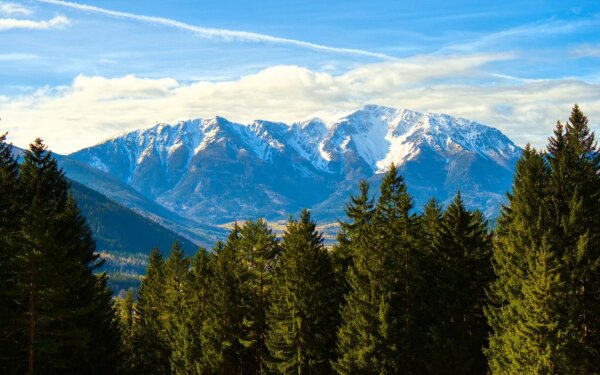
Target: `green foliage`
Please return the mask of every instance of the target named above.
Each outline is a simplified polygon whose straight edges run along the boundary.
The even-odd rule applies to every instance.
[[[486,301],[485,289],[493,278],[493,272],[491,266],[491,238],[487,231],[487,224],[480,211],[471,212],[465,208],[461,197],[458,193],[454,200],[446,209],[441,217],[435,202],[431,202],[426,208],[424,216],[425,232],[431,244],[431,251],[428,255],[427,284],[431,291],[426,305],[428,309],[429,344],[427,366],[430,373],[484,373],[486,369],[486,362],[481,349],[486,345],[488,329],[483,310]]]
[[[0,373],[13,374],[32,372],[71,374],[258,374],[268,372],[290,374],[490,373],[499,374],[600,374],[600,155],[586,118],[576,105],[566,125],[558,123],[546,153],[527,147],[517,166],[513,189],[493,237],[481,212],[467,209],[459,195],[444,209],[432,199],[418,215],[398,169],[393,164],[384,176],[376,203],[369,198],[369,184],[363,181],[346,207],[347,222],[341,222],[337,243],[329,253],[307,209],[288,222],[281,244],[263,219],[235,226],[225,243],[218,242],[211,253],[201,248],[190,260],[176,241],[165,261],[157,247],[152,251],[136,300],[132,290],[113,303],[90,230],[69,191],[69,184],[41,140],[34,142],[19,168],[2,134],[0,144]]]
[[[112,201],[103,195],[72,180],[70,190],[73,194],[93,233],[99,250],[104,251],[127,253],[146,252],[154,246],[165,249],[178,240],[183,248],[190,251],[196,248],[193,243],[149,219],[139,215],[135,212]]]
[[[260,219],[256,221],[247,221],[239,231],[238,247],[240,266],[240,282],[242,294],[243,318],[239,341],[245,347],[244,373],[264,373],[264,364],[267,354],[265,343],[267,328],[266,312],[268,307],[272,284],[273,272],[279,252],[279,246],[275,236],[269,228],[264,220]]]
[[[191,262],[191,270],[187,271],[187,279],[183,285],[183,311],[178,315],[172,316],[170,320],[174,326],[173,339],[171,343],[172,352],[171,359],[171,366],[174,374],[197,374],[206,373],[205,368],[202,341],[202,331],[206,316],[209,284],[212,276],[209,267],[209,256],[207,251],[202,248],[197,251]]]
[[[505,208],[500,219],[494,249],[494,269],[498,278],[492,285],[490,296],[493,302],[486,311],[492,331],[489,349],[487,353],[491,370],[496,373],[598,373],[600,369],[598,354],[599,343],[598,338],[600,303],[599,263],[600,217],[600,160],[593,134],[588,131],[587,120],[576,105],[566,126],[559,122],[548,146],[548,154],[536,152],[528,147],[517,167],[513,192],[509,197],[509,206]]]
[[[373,212],[368,196],[368,185],[361,183],[361,196],[353,198],[347,209],[351,222],[345,225],[347,246],[353,259],[347,273],[349,291],[346,297],[346,304],[342,309],[342,323],[338,335],[338,346],[339,356],[334,366],[336,371],[343,374],[373,374],[398,372],[402,367],[408,372],[417,372],[419,365],[416,357],[420,348],[416,341],[419,305],[415,303],[418,295],[417,265],[418,259],[415,236],[418,232],[418,220],[411,212],[413,205],[405,185],[396,168],[393,164],[384,177],[381,187],[381,195]]]
[[[206,316],[202,330],[202,342],[204,362],[210,373],[223,375],[243,372],[244,365],[243,361],[245,349],[239,341],[239,334],[242,330],[242,324],[245,310],[242,305],[242,295],[240,279],[239,250],[238,245],[240,228],[236,224],[229,236],[226,243],[217,243],[210,259],[211,278],[208,287],[208,292],[205,312]]]
[[[0,139],[0,349],[0,373],[8,374],[19,373],[19,368],[14,365],[15,358],[25,357],[24,344],[24,339],[17,328],[21,323],[23,312],[22,307],[19,303],[17,286],[18,278],[22,271],[19,267],[23,266],[18,260],[20,250],[20,228],[21,208],[19,204],[21,200],[21,191],[19,186],[18,165],[12,154],[12,146],[6,143],[6,134],[1,134]]]
[[[268,313],[269,330],[266,343],[270,353],[269,368],[277,373],[288,374],[326,374],[332,371],[330,363],[335,353],[335,334],[338,318],[336,295],[337,291],[330,257],[323,245],[323,239],[316,229],[316,224],[312,221],[308,210],[303,210],[298,221],[289,220],[281,245],[282,253],[274,277],[272,293],[270,297],[271,303]]]
[[[138,300],[135,308],[134,335],[133,367],[137,373],[150,374],[168,374],[170,370],[169,358],[170,354],[168,343],[165,336],[165,326],[163,322],[163,313],[165,297],[164,283],[165,283],[164,261],[159,248],[154,248],[150,255],[146,275],[143,279],[138,294]]]
[[[73,198],[68,193],[68,183],[53,157],[41,140],[37,139],[30,147],[19,170],[18,182],[20,194],[12,196],[19,208],[19,233],[7,238],[18,239],[18,243],[12,242],[12,275],[8,280],[13,282],[11,316],[17,317],[15,328],[7,338],[16,336],[17,354],[13,359],[11,370],[18,373],[38,371],[53,373],[74,374],[83,372],[93,374],[116,373],[119,359],[119,334],[112,306],[112,298],[106,286],[106,275],[93,273],[100,265],[91,233]],[[4,160],[2,181],[6,183],[8,174],[14,176],[14,166]],[[2,139],[0,150],[5,155],[6,150]],[[0,237],[6,242],[6,232]]]

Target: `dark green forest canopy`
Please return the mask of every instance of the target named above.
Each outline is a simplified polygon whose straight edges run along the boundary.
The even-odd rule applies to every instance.
[[[459,192],[447,207],[432,199],[421,212],[416,211],[404,180],[393,164],[387,171],[377,194],[363,181],[356,196],[350,196],[334,247],[326,247],[309,210],[289,219],[282,236],[277,236],[262,219],[235,224],[226,240],[190,256],[176,240],[164,256],[157,247],[152,252],[136,298],[132,292],[113,300],[106,288],[106,276],[100,272],[91,233],[69,192],[66,180],[39,140],[35,143],[21,167],[11,157],[3,138],[0,146],[0,242],[6,251],[0,253],[1,310],[0,365],[4,373],[23,373],[33,363],[47,373],[80,373],[169,374],[332,374],[441,374],[600,374],[600,155],[586,117],[576,105],[566,124],[558,123],[546,151],[526,147],[516,171],[512,190],[494,231],[479,210],[467,209]]]

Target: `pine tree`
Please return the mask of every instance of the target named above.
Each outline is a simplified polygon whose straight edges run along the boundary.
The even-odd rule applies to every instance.
[[[12,145],[6,143],[6,134],[1,134],[0,139],[0,373],[7,374],[15,374],[25,372],[24,368],[15,365],[15,359],[25,356],[23,338],[17,328],[22,324],[23,308],[18,302],[17,278],[21,272],[18,258],[21,251],[20,229],[21,207],[23,202],[19,187],[19,180],[17,160],[12,156]]]
[[[138,293],[138,299],[134,313],[134,357],[133,362],[136,373],[145,374],[170,374],[170,369],[169,359],[170,355],[169,347],[165,335],[165,328],[162,320],[165,298],[165,289],[164,262],[159,248],[154,248],[151,253],[145,275],[141,283]]]
[[[190,282],[190,262],[177,240],[172,246],[170,253],[164,264],[164,298],[163,307],[161,313],[161,318],[164,329],[163,333],[167,344],[169,348],[169,360],[172,374],[181,374],[186,373],[185,358],[187,331],[185,326],[186,320],[186,296]]]
[[[368,358],[372,355],[371,334],[378,329],[374,323],[375,319],[371,304],[371,294],[366,265],[372,231],[373,204],[368,194],[369,184],[365,181],[360,181],[360,196],[351,196],[350,202],[346,207],[346,213],[349,219],[349,223],[341,223],[341,231],[342,235],[339,242],[340,246],[344,246],[343,250],[349,254],[350,259],[346,273],[347,291],[345,295],[345,303],[342,308],[341,314],[342,320],[338,333],[338,341],[337,346],[338,358],[333,365],[336,372],[341,373],[363,373],[370,364]]]
[[[587,119],[576,105],[566,125],[558,124],[548,146],[548,154],[541,155],[529,149],[525,150],[524,157],[517,169],[514,192],[510,199],[510,208],[505,209],[499,225],[494,254],[496,275],[500,278],[493,285],[491,295],[495,304],[488,308],[487,314],[493,329],[488,356],[492,370],[497,373],[529,372],[534,373],[572,373],[591,374],[600,372],[598,331],[600,306],[599,248],[600,240],[600,158],[593,135],[589,130]]]
[[[600,373],[600,209],[600,157],[594,133],[590,131],[587,118],[576,104],[565,127],[559,122],[548,146],[548,159],[551,171],[549,186],[550,210],[549,214],[553,219],[550,224],[553,248],[565,266],[563,281],[568,283],[572,297],[567,304],[572,307],[569,312],[569,318],[576,327],[578,334],[571,344],[569,359],[573,372],[590,373]]]
[[[26,309],[27,371],[31,373],[42,367],[44,372],[77,373],[111,373],[116,371],[119,349],[118,329],[112,305],[111,295],[106,286],[106,274],[96,276],[93,272],[102,264],[98,259],[91,233],[74,200],[68,193],[68,182],[51,154],[41,140],[37,139],[26,153],[20,172],[22,189],[27,201],[21,222],[24,250],[21,260],[24,272],[17,288],[23,292],[22,304]]]
[[[339,357],[335,365],[335,370],[342,374],[357,373],[393,373],[403,371],[411,374],[420,371],[419,354],[422,349],[418,339],[419,305],[418,255],[416,251],[416,243],[419,230],[417,217],[410,212],[414,205],[406,190],[406,186],[396,167],[392,164],[382,180],[381,194],[370,222],[362,227],[350,242],[352,247],[353,263],[348,272],[348,282],[350,290],[346,298],[347,304],[342,311],[343,322],[338,334],[338,345]]]
[[[202,330],[202,340],[204,363],[210,373],[228,375],[226,374],[242,373],[246,367],[243,362],[244,356],[244,348],[239,341],[239,335],[242,330],[242,324],[244,313],[240,280],[239,249],[238,245],[240,228],[236,225],[229,235],[225,244],[217,242],[210,260],[211,280],[208,291],[206,309],[206,317]]]
[[[486,308],[485,312],[492,330],[486,352],[490,369],[494,374],[535,373],[572,373],[568,368],[566,360],[570,338],[573,334],[573,328],[561,309],[565,307],[565,297],[569,294],[566,285],[561,278],[563,272],[550,234],[551,220],[548,192],[550,171],[541,154],[527,146],[521,159],[517,164],[513,191],[509,196],[509,205],[504,207],[499,221],[493,249],[493,266],[497,279],[492,283],[490,291],[491,304]]]
[[[120,365],[121,372],[125,374],[135,373],[135,363],[133,362],[134,358],[135,346],[134,336],[135,332],[135,317],[134,313],[135,309],[134,295],[132,287],[127,292],[124,298],[117,298],[115,305],[119,322],[121,340],[122,356],[122,362]]]
[[[209,257],[208,253],[204,248],[200,248],[192,259],[191,266],[191,271],[186,282],[183,287],[184,300],[184,315],[171,320],[176,323],[176,331],[173,336],[172,349],[172,358],[177,360],[172,361],[175,365],[174,373],[183,374],[201,374],[206,372],[206,367],[203,362],[204,358],[203,354],[202,339],[203,325],[206,319],[207,299],[209,285],[211,281],[211,273],[209,269]]]
[[[248,374],[255,373],[259,374],[265,371],[264,363],[267,356],[265,341],[267,330],[266,314],[272,285],[273,269],[276,263],[279,251],[279,246],[275,236],[269,228],[264,220],[247,221],[239,231],[239,258],[241,267],[240,276],[242,295],[242,304],[244,311],[242,326],[239,339],[241,344],[245,347],[245,354],[242,359],[244,365],[243,372]]]
[[[343,302],[344,295],[348,292],[349,288],[347,280],[347,273],[349,268],[353,262],[353,248],[359,248],[360,241],[364,240],[361,235],[370,224],[373,214],[373,201],[368,197],[369,185],[367,181],[363,180],[359,183],[359,195],[350,197],[350,201],[345,208],[345,213],[348,218],[348,222],[339,221],[340,228],[337,234],[337,242],[334,246],[332,252],[332,262],[338,287],[338,300]]]
[[[429,301],[430,320],[429,325],[431,342],[429,351],[430,357],[426,362],[430,373],[485,373],[486,363],[482,350],[487,340],[487,322],[483,314],[483,308],[486,302],[486,289],[492,278],[493,272],[491,268],[491,242],[487,230],[487,224],[480,211],[471,212],[466,209],[459,193],[444,212],[440,222],[436,224],[436,209],[433,203],[427,207],[426,216],[431,224],[427,227],[434,228],[434,233],[429,235],[433,242],[432,251],[428,255],[428,261],[433,267],[428,274],[427,283],[431,290],[434,298]]]
[[[289,220],[283,237],[281,257],[275,273],[270,307],[268,313],[269,332],[267,338],[267,344],[270,354],[269,366],[275,373],[290,374],[326,374],[332,371],[330,362],[333,358],[337,320],[336,288],[330,256],[324,247],[322,237],[318,232],[308,210],[302,210],[299,221]]]

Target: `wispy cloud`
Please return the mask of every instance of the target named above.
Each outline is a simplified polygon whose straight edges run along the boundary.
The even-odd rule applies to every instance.
[[[26,53],[0,53],[0,62],[3,61],[13,61],[32,60],[37,59],[40,57],[38,55]]]
[[[478,36],[469,40],[464,40],[460,42],[454,42],[445,47],[446,50],[461,51],[475,51],[487,46],[496,46],[500,42],[526,37],[528,38],[549,35],[567,34],[589,29],[590,27],[600,25],[600,15],[595,15],[573,20],[564,20],[552,19],[523,25]]]
[[[9,130],[15,144],[24,146],[37,136],[43,137],[58,152],[70,152],[96,143],[103,139],[123,131],[150,126],[155,123],[221,115],[234,121],[245,122],[258,118],[290,122],[316,117],[331,121],[365,104],[372,103],[427,112],[440,112],[476,120],[497,127],[522,146],[528,141],[537,146],[544,145],[557,120],[565,118],[576,101],[590,117],[591,126],[598,131],[600,124],[600,84],[592,84],[577,80],[516,81],[509,79],[498,85],[486,85],[485,65],[507,57],[499,55],[475,55],[471,56],[449,56],[444,59],[423,57],[365,65],[341,74],[324,73],[296,66],[275,66],[238,79],[219,82],[203,81],[184,83],[171,79],[145,79],[133,76],[114,78],[80,75],[69,86],[39,89],[36,93],[10,98],[0,98],[1,130]],[[472,84],[474,78],[483,83]]]
[[[596,44],[598,45],[585,45],[579,46],[575,48],[570,51],[570,55],[574,57],[600,57],[600,44]]]
[[[32,14],[33,12],[29,9],[20,4],[8,2],[0,2],[0,14],[12,16],[10,15],[19,15],[26,16]]]
[[[35,20],[22,19],[8,18],[0,18],[0,31],[6,30],[17,29],[43,30],[63,27],[70,24],[70,22],[68,18],[64,16],[57,16],[51,19],[39,21]]]
[[[268,43],[288,45],[315,50],[333,53],[348,54],[356,55],[387,60],[395,60],[394,57],[384,54],[360,49],[336,47],[293,39],[285,38],[264,34],[244,31],[204,27],[190,24],[166,18],[142,15],[116,11],[89,5],[58,0],[37,0],[40,2],[50,4],[106,15],[175,28],[193,33],[201,37],[208,38],[217,38],[229,41],[239,41]]]

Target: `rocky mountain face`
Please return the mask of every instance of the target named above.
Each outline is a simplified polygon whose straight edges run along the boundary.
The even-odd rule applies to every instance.
[[[271,219],[282,219],[308,206],[318,220],[332,220],[343,217],[343,207],[361,179],[369,179],[375,192],[385,169],[392,163],[399,166],[418,208],[432,196],[446,203],[459,189],[468,205],[479,208],[490,217],[497,215],[512,182],[514,166],[522,151],[497,129],[471,121],[445,115],[429,114],[372,105],[358,110],[332,123],[317,119],[291,124],[255,120],[252,124],[238,124],[219,117],[181,122],[174,125],[160,124],[148,129],[134,131],[71,154],[69,158],[84,164],[130,188],[149,200],[190,221],[208,224],[216,224],[262,216]],[[92,178],[86,185],[97,189]],[[126,204],[127,198],[120,198]]]

